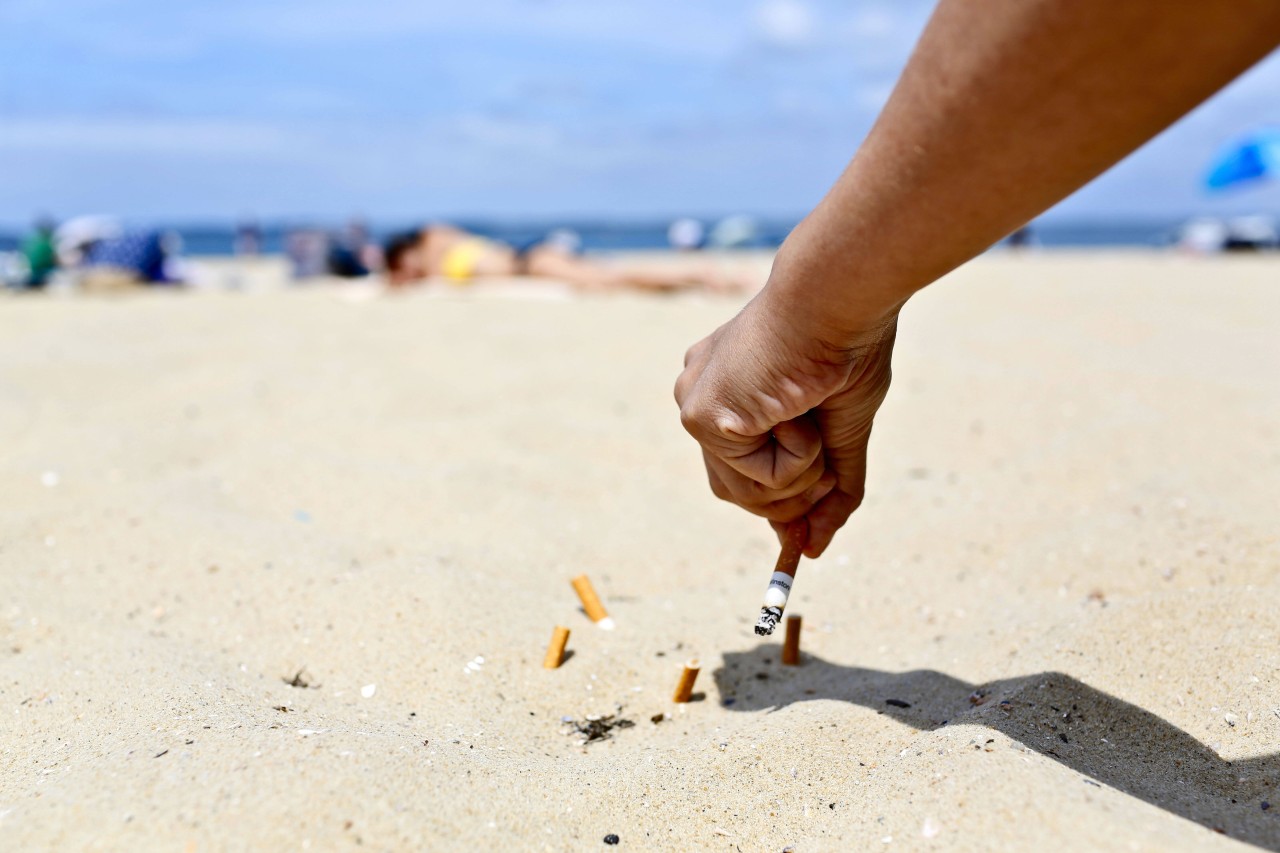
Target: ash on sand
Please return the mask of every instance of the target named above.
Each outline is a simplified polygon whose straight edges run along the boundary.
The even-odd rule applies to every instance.
[[[611,739],[615,730],[624,729],[634,727],[634,721],[620,717],[622,708],[618,708],[616,714],[604,715],[592,714],[586,716],[580,721],[568,716],[561,718],[565,725],[561,732],[565,735],[580,735],[579,745],[583,745]]]

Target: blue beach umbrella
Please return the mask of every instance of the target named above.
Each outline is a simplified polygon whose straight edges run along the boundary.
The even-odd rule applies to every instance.
[[[1269,177],[1280,175],[1280,129],[1268,129],[1255,132],[1239,140],[1225,149],[1213,163],[1205,179],[1205,187],[1212,191],[1218,191],[1244,183],[1254,182]]]

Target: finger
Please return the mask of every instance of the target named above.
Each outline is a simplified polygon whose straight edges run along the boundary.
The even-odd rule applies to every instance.
[[[677,405],[683,407],[685,402],[696,383],[697,379],[696,372],[686,367],[678,376],[674,386],[674,398]]]
[[[706,467],[709,484],[714,496],[727,502],[734,502],[731,491],[727,487],[712,465],[712,459],[704,451],[704,462]]]
[[[820,456],[790,484],[780,489],[773,489],[751,480],[731,467],[723,460],[704,450],[704,461],[709,471],[714,471],[731,496],[732,501],[744,507],[762,508],[771,504],[801,495],[817,484],[826,471],[824,458]],[[831,479],[833,486],[836,478],[832,475]]]
[[[689,347],[686,351],[684,357],[684,366],[687,367],[696,360],[700,361],[703,355],[710,345],[712,336],[708,336]]]
[[[808,516],[836,487],[836,478],[828,471],[814,486],[800,495],[784,500],[774,502],[758,509],[749,509],[754,513],[775,522],[789,523]]]
[[[861,501],[860,496],[854,496],[837,489],[831,492],[806,514],[810,525],[810,534],[808,544],[804,552],[807,557],[816,558],[824,552],[831,542],[835,534],[848,520]]]
[[[794,482],[823,453],[821,436],[812,418],[807,415],[776,425],[768,436],[738,447],[730,445],[718,454],[730,467],[754,481],[772,489],[782,489]],[[737,436],[737,440],[742,441],[746,436]]]
[[[708,461],[708,477],[713,494],[750,512],[773,521],[789,522],[803,517],[836,487],[837,478],[831,471],[823,472],[815,482],[802,492],[787,498],[765,502],[739,499],[729,482],[740,475],[730,469],[715,465],[716,460],[712,456]]]
[[[818,556],[827,548],[835,534],[861,504],[865,493],[866,466],[868,445],[865,439],[854,446],[833,451],[829,460],[838,482],[838,487],[826,496],[809,514],[811,532],[806,555],[812,558]]]

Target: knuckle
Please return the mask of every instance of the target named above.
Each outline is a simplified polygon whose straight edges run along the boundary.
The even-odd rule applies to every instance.
[[[678,406],[682,406],[688,392],[688,382],[686,378],[686,373],[682,372],[677,378],[673,386],[673,394],[675,401]]]
[[[696,400],[686,398],[680,407],[680,420],[684,429],[695,436],[702,431],[705,420],[701,407]]]

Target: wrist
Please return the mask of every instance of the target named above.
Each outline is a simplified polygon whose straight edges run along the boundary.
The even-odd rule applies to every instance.
[[[845,351],[876,344],[893,335],[898,314],[910,294],[900,294],[868,273],[859,263],[830,250],[805,231],[803,222],[787,239],[778,251],[766,286],[760,296],[764,309],[798,335],[823,343],[828,349]]]

